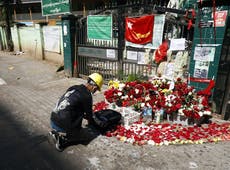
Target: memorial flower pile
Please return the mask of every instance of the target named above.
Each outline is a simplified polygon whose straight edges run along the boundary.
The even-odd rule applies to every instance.
[[[185,82],[178,78],[175,82],[162,78],[155,78],[148,81],[134,81],[130,82],[110,81],[108,90],[104,91],[104,95],[106,100],[95,105],[94,110],[100,110],[105,109],[112,105],[112,106],[117,105],[123,107],[130,107],[141,113],[146,107],[151,108],[154,113],[162,109],[168,115],[180,115],[194,120],[198,120],[205,115],[211,116],[211,111],[208,100],[210,95],[207,95],[206,91],[210,92],[211,86],[206,88],[204,93],[196,92],[194,88],[190,86]],[[199,125],[193,124],[193,126],[184,126],[179,123],[157,123],[151,122],[147,123],[140,120],[135,122],[130,125],[120,125],[115,129],[106,133],[106,137],[115,137],[122,142],[129,143],[136,145],[144,145],[146,144],[160,146],[160,145],[183,144],[200,144],[209,142],[230,141],[230,123],[221,123],[223,124],[212,123]]]
[[[189,126],[185,127],[179,124],[167,124],[169,123],[161,124],[149,124],[147,125],[141,122],[136,122],[130,126],[124,127],[126,126],[118,126],[116,130],[112,132],[107,132],[106,137],[116,137],[117,139],[126,143],[130,143],[139,145],[143,145],[147,144],[161,146],[159,145],[182,144],[200,144],[210,142],[226,141],[230,141],[230,123],[225,123],[221,124],[213,123],[208,124],[205,126],[197,127],[199,126]]]
[[[130,106],[139,111],[142,111],[144,107],[151,107],[154,113],[158,110],[163,109],[166,114],[173,114],[182,115],[186,117],[198,120],[201,116],[206,115],[211,115],[211,110],[208,101],[208,97],[203,95],[198,95],[193,87],[188,86],[186,82],[183,82],[179,77],[175,82],[162,78],[155,78],[149,81],[137,81],[121,83],[117,81],[113,87],[113,83],[110,83],[109,89],[104,92],[105,99],[110,103],[115,103],[119,106],[125,107]]]

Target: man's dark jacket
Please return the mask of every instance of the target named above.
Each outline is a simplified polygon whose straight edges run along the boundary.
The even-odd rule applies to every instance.
[[[73,85],[75,86],[70,87],[61,98],[60,98],[51,114],[51,121],[57,125],[59,127],[67,131],[70,131],[76,128],[81,128],[82,120],[84,118],[91,120],[92,118],[92,97],[91,92],[87,89],[85,85]]]

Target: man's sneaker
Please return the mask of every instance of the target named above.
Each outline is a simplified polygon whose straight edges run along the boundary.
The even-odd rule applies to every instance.
[[[56,149],[60,152],[62,152],[64,149],[64,145],[63,147],[64,142],[62,138],[62,136],[61,138],[58,134],[57,139],[57,140],[55,144]]]
[[[52,131],[51,130],[48,134],[47,139],[48,139],[48,143],[52,145],[55,145],[57,141],[57,138],[56,134]]]
[[[54,145],[56,149],[61,152],[62,151],[64,150],[63,143],[64,143],[62,137],[60,137],[58,133],[53,131],[52,131],[48,133],[48,140],[49,144],[53,145],[53,147]]]

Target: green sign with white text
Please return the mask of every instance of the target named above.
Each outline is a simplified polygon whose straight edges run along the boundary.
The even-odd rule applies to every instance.
[[[105,40],[112,40],[112,17],[110,16],[96,15],[94,16],[88,16],[87,19],[87,35],[88,39]]]
[[[61,14],[70,13],[70,0],[42,0],[42,14],[43,16],[56,15]]]

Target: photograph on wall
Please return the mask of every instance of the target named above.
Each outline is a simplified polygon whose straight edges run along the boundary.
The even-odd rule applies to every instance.
[[[207,61],[196,61],[195,63],[194,74],[193,76],[197,78],[208,78],[209,62]]]
[[[215,51],[215,47],[197,47],[199,46],[195,47],[194,58],[194,60],[205,61],[214,61]]]

